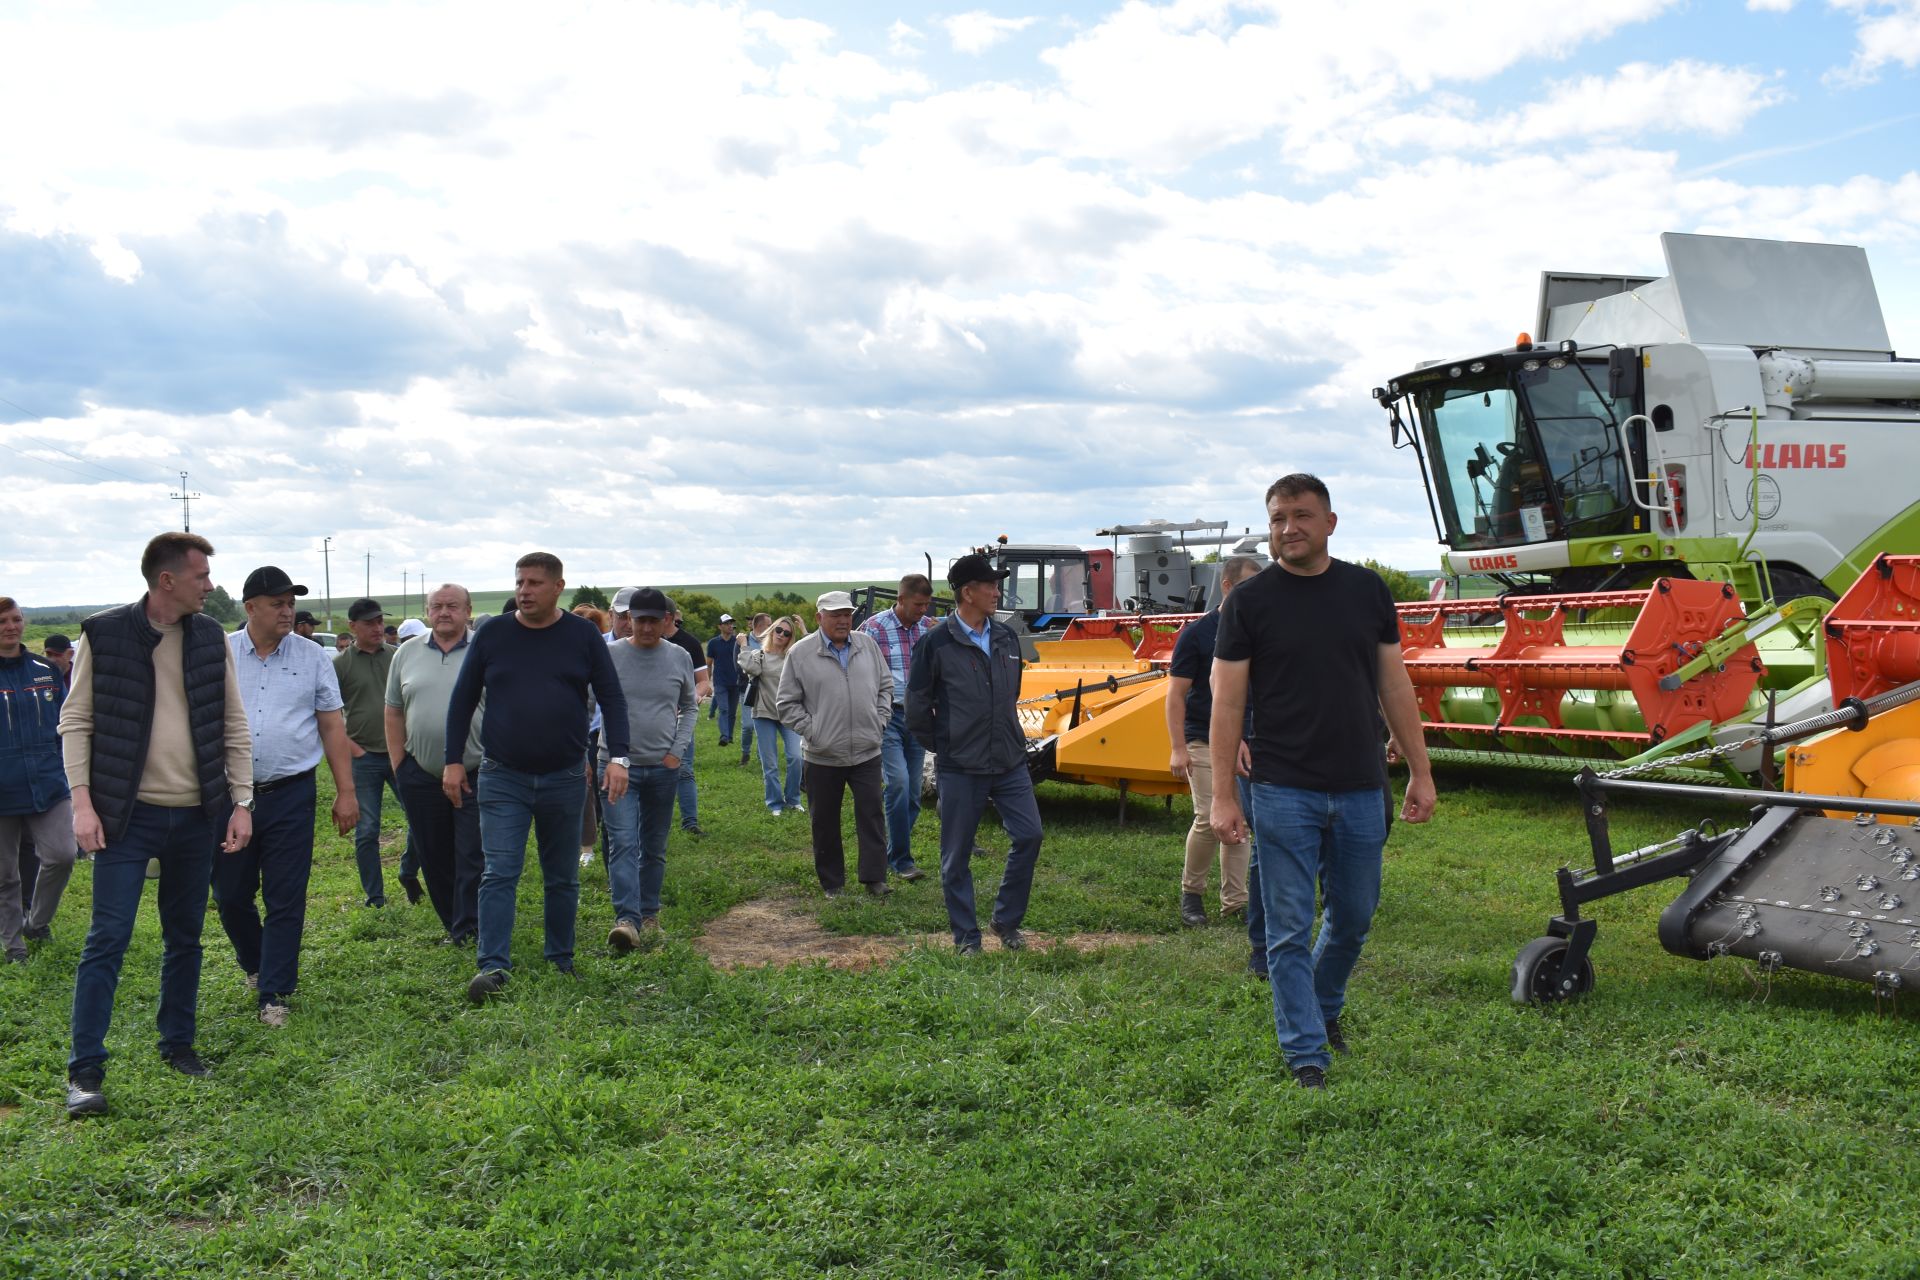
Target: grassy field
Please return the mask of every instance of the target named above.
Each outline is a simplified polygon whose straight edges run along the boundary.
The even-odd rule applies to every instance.
[[[510,996],[481,1010],[461,999],[471,957],[437,946],[429,908],[361,909],[346,840],[321,839],[300,991],[286,1030],[260,1026],[216,920],[209,915],[200,1044],[217,1074],[197,1082],[165,1070],[151,1051],[159,942],[149,906],[120,987],[106,1119],[71,1123],[59,1108],[72,977],[86,926],[89,873],[79,870],[49,945],[26,966],[0,966],[0,1275],[307,1276],[1892,1276],[1920,1270],[1920,1227],[1906,1196],[1920,1174],[1912,1008],[1883,1016],[1865,987],[1787,973],[1764,992],[1741,962],[1690,963],[1664,954],[1653,937],[1661,888],[1602,904],[1595,994],[1575,1006],[1523,1010],[1507,1001],[1508,963],[1552,908],[1552,869],[1585,847],[1567,787],[1444,776],[1437,822],[1393,833],[1384,902],[1348,1006],[1353,1056],[1336,1061],[1327,1093],[1297,1091],[1280,1070],[1265,986],[1245,976],[1243,934],[1228,926],[1182,931],[1173,919],[1185,808],[1136,801],[1122,830],[1111,793],[1045,788],[1046,836],[1029,924],[1046,935],[1124,931],[1134,945],[962,959],[950,953],[937,884],[905,885],[884,904],[813,894],[805,826],[764,815],[757,783],[701,722],[702,839],[672,839],[662,951],[614,959],[601,944],[611,917],[601,868],[585,873],[578,986],[542,971],[536,886],[525,885]],[[878,967],[716,969],[698,945],[738,905],[785,897],[835,935],[896,939],[901,958]],[[1671,807],[1623,814],[1620,841],[1661,838],[1701,815]]]

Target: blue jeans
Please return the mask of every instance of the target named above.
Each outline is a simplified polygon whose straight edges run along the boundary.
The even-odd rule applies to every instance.
[[[799,804],[801,799],[800,737],[796,731],[771,718],[755,718],[754,724],[758,753],[762,765],[766,806],[776,813]],[[783,791],[781,783],[779,764],[782,743],[786,754],[786,771]]]
[[[970,859],[978,826],[989,799],[998,811],[1010,842],[1009,856],[990,921],[997,932],[1019,927],[1026,913],[1034,871],[1042,839],[1042,830],[1029,771],[1024,763],[996,776],[943,771],[938,772],[938,809],[941,827],[940,850],[943,891],[956,946],[980,943]]]
[[[756,754],[757,734],[755,730],[756,719],[750,704],[743,699],[740,708],[741,715],[739,728],[741,740],[741,754],[740,761],[743,765]]]
[[[887,863],[892,872],[904,873],[915,869],[915,863],[911,850],[911,835],[920,812],[925,749],[907,730],[904,705],[895,704],[891,717],[884,731],[882,749],[887,827]]]
[[[717,715],[719,740],[723,746],[729,744],[734,736],[738,707],[742,690],[739,686],[727,686],[715,684],[712,702],[713,713]]]
[[[544,886],[544,957],[562,970],[572,968],[579,887],[579,837],[585,800],[584,758],[570,767],[539,774],[517,771],[492,760],[482,760],[476,790],[484,863],[478,898],[478,970],[508,970],[518,888],[530,829],[535,837]]]
[[[283,1000],[296,989],[314,847],[317,786],[313,771],[295,781],[257,796],[251,841],[237,853],[218,852],[214,862],[212,888],[221,921],[243,972],[258,975],[258,1000],[261,1005]]]
[[[197,997],[202,958],[201,938],[217,836],[216,828],[200,807],[171,809],[136,802],[126,833],[94,856],[92,921],[76,974],[72,1013],[72,1045],[68,1072],[103,1071],[108,1056],[105,1044],[124,955],[133,933],[150,857],[160,860],[157,902],[163,945],[157,1025],[161,1052],[192,1047],[195,1041]]]
[[[1267,973],[1267,941],[1265,931],[1265,910],[1260,888],[1258,854],[1249,858],[1247,885],[1248,899],[1246,909],[1246,921],[1250,950],[1250,972],[1264,977]],[[1236,776],[1236,784],[1250,844],[1257,844],[1257,833],[1253,830],[1251,782],[1246,778]]]
[[[382,876],[381,854],[379,845],[384,789],[393,793],[396,802],[404,804],[393,776],[390,757],[384,752],[369,751],[351,761],[352,779],[360,814],[354,833],[354,856],[365,900],[369,906],[383,906],[386,900]]]
[[[698,825],[698,793],[693,770],[695,750],[694,743],[690,741],[686,756],[681,762],[677,776],[676,797],[680,812],[682,830],[689,830]]]
[[[1251,787],[1259,890],[1265,921],[1268,963],[1278,1044],[1289,1067],[1329,1065],[1324,1023],[1342,1012],[1347,981],[1364,945],[1380,895],[1386,824],[1382,790],[1322,792],[1256,783]],[[1316,916],[1316,887],[1323,893],[1325,910],[1318,935],[1310,941]]]
[[[678,772],[659,765],[635,766],[630,770],[628,789],[620,800],[603,807],[607,837],[606,868],[616,921],[638,922],[660,911],[666,849],[671,828]]]

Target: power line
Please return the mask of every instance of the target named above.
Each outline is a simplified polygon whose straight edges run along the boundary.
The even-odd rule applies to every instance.
[[[180,490],[170,495],[170,500],[176,500],[182,502],[183,512],[183,532],[190,532],[190,505],[192,500],[201,496],[198,492],[189,491],[187,484],[188,471],[183,470],[178,473],[180,477]]]

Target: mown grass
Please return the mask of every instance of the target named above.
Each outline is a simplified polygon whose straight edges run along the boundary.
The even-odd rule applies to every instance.
[[[1603,904],[1595,994],[1568,1008],[1517,1009],[1507,1001],[1507,964],[1552,909],[1552,869],[1585,847],[1566,787],[1445,776],[1438,821],[1394,830],[1383,909],[1350,997],[1351,1055],[1320,1096],[1292,1089],[1278,1065],[1266,988],[1246,977],[1239,929],[1179,930],[1173,917],[1185,807],[1136,801],[1122,830],[1110,793],[1047,788],[1048,833],[1029,922],[1038,931],[1125,930],[1157,939],[1134,949],[956,958],[943,945],[914,948],[887,968],[716,971],[688,940],[735,903],[811,888],[805,826],[764,816],[757,783],[701,722],[704,841],[673,837],[663,951],[615,960],[599,945],[610,916],[601,869],[585,876],[580,985],[542,972],[536,887],[525,889],[511,996],[482,1010],[460,998],[471,959],[437,946],[428,908],[360,909],[347,841],[322,838],[295,1021],[278,1033],[257,1024],[216,920],[209,916],[200,1042],[217,1075],[200,1083],[171,1074],[151,1053],[159,942],[148,908],[120,988],[106,1120],[70,1123],[59,1108],[72,974],[86,925],[88,873],[77,874],[50,948],[0,974],[0,1272],[7,1275],[590,1276],[1914,1275],[1920,1268],[1920,1223],[1905,1206],[1917,1173],[1913,1017],[1880,1015],[1866,988],[1790,973],[1761,995],[1739,961],[1703,966],[1659,951],[1652,922],[1670,895],[1657,888]],[[939,889],[926,881],[878,904],[850,898],[817,907],[827,928],[845,933],[942,934]],[[1656,808],[1622,815],[1621,842],[1662,838],[1699,815]],[[992,858],[978,868],[984,898],[1000,869]]]

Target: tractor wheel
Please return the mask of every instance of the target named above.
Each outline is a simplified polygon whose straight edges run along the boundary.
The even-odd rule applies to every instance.
[[[1584,959],[1576,972],[1563,978],[1558,975],[1568,946],[1567,939],[1549,936],[1535,939],[1520,949],[1512,966],[1512,999],[1519,1004],[1549,1003],[1576,999],[1590,992],[1595,981],[1591,962]]]
[[[1769,568],[1767,575],[1776,604],[1808,596],[1837,601],[1837,595],[1819,579],[1793,568]]]

